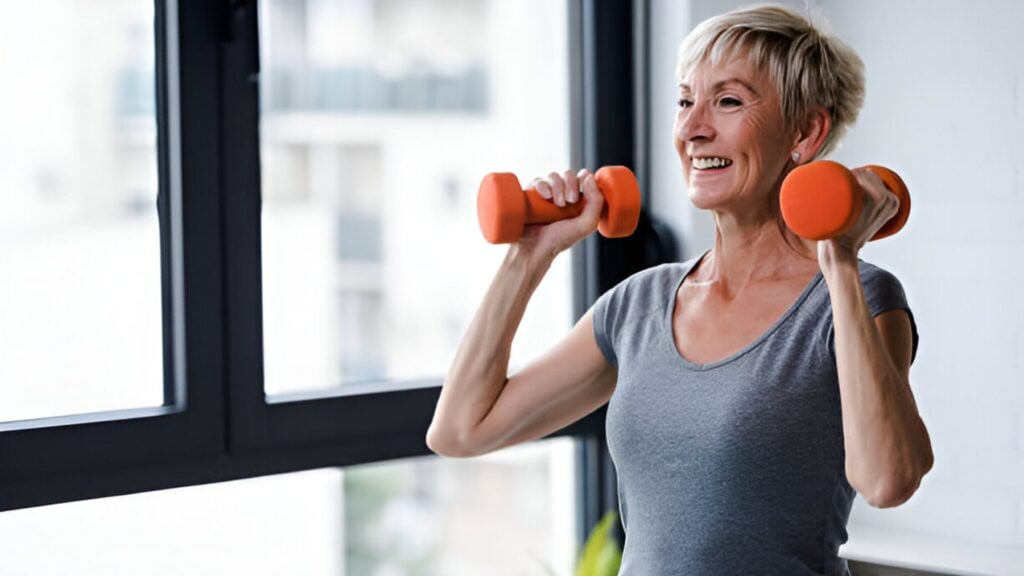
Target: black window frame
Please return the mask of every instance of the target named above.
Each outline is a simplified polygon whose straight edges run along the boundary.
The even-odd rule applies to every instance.
[[[339,467],[430,454],[424,439],[440,391],[441,379],[346,386],[325,394],[266,400],[263,390],[261,298],[258,105],[259,46],[256,0],[156,0],[157,98],[164,331],[165,401],[170,406],[0,424],[0,511],[326,467]],[[591,168],[616,163],[633,167],[643,185],[647,169],[639,163],[646,142],[636,136],[645,78],[646,45],[642,40],[647,1],[569,0],[573,164]],[[574,312],[579,317],[601,293],[633,271],[656,263],[645,213],[639,235],[628,241],[591,238],[572,250]],[[616,508],[614,472],[605,446],[603,408],[553,435],[577,437],[581,540],[603,511]]]
[[[225,431],[220,424],[224,399],[219,382],[223,374],[223,350],[218,319],[222,316],[221,292],[220,207],[217,197],[219,164],[212,143],[217,141],[216,90],[217,60],[208,58],[213,20],[201,18],[166,18],[169,9],[200,9],[193,0],[157,0],[155,12],[158,140],[157,147],[160,194],[156,203],[161,214],[161,297],[163,313],[164,406],[0,423],[0,510],[135,492],[161,482],[130,481],[126,478],[150,477],[148,471],[174,461],[215,456],[225,449]],[[208,40],[184,42],[185,38]]]

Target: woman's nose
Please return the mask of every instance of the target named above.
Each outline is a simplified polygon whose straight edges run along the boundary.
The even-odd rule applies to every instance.
[[[712,139],[715,133],[709,112],[708,106],[703,103],[695,102],[685,109],[681,109],[677,115],[677,138],[684,141],[689,141],[701,139]]]

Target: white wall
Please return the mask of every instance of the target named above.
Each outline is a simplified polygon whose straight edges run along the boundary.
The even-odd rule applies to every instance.
[[[895,272],[903,282],[919,326],[922,344],[912,371],[912,385],[933,440],[937,465],[910,503],[893,510],[872,510],[858,500],[851,522],[849,556],[887,558],[899,563],[989,574],[1019,574],[1024,551],[1024,344],[1024,303],[1019,286],[1024,275],[1024,167],[1024,5],[1009,0],[984,2],[907,0],[821,1],[812,3],[812,13],[857,50],[867,65],[867,97],[863,114],[833,158],[850,166],[877,163],[895,168],[909,184],[914,206],[908,226],[897,236],[866,247],[861,256]],[[670,144],[674,104],[674,62],[677,45],[694,24],[712,15],[747,3],[666,0],[653,2],[652,57],[653,210],[670,221],[682,237],[688,258],[711,246],[714,225],[688,205],[678,163]],[[802,10],[804,2],[789,2]]]

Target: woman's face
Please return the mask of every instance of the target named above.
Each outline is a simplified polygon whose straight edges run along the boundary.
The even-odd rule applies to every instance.
[[[769,205],[766,201],[779,186],[796,139],[785,129],[778,95],[773,84],[766,75],[758,73],[743,58],[735,58],[712,65],[706,62],[698,65],[679,85],[679,104],[675,122],[675,145],[680,158],[691,202],[698,208],[729,211],[766,209]]]

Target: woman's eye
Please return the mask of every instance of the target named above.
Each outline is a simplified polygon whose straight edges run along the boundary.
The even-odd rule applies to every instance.
[[[720,100],[720,104],[724,106],[730,107],[739,106],[743,104],[736,98],[729,97],[725,97]]]
[[[692,107],[693,104],[692,101],[684,98],[680,98],[677,103],[679,107],[683,109],[687,108]]]

